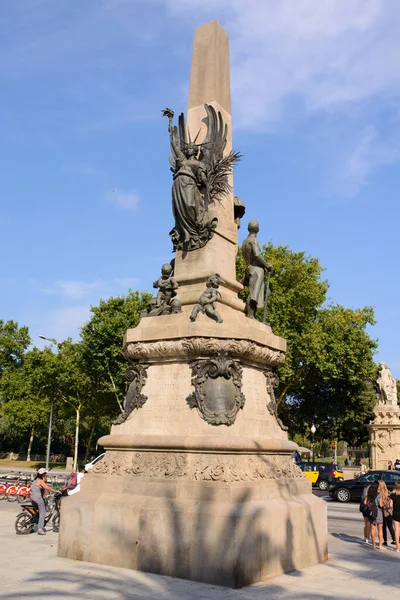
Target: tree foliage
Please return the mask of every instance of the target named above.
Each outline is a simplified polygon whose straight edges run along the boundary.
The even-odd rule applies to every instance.
[[[368,336],[367,328],[374,324],[373,310],[368,307],[352,310],[339,305],[327,304],[328,283],[321,278],[323,270],[317,259],[307,256],[302,252],[293,252],[288,247],[268,245],[262,248],[265,259],[274,265],[270,283],[271,295],[268,302],[268,320],[274,333],[287,339],[287,351],[285,361],[278,369],[280,383],[277,393],[280,403],[279,412],[282,419],[288,426],[291,434],[306,434],[313,421],[317,427],[317,438],[343,439],[351,444],[363,442],[367,433],[365,425],[371,415],[375,399],[373,384],[376,369],[373,360],[376,343]],[[245,265],[240,251],[237,260],[238,279],[244,271]],[[257,318],[262,319],[262,309],[258,310]]]
[[[3,373],[1,389],[2,410],[4,418],[10,429],[9,437],[22,440],[27,448],[29,436],[35,435],[44,441],[46,437],[50,408],[51,399],[55,397],[55,380],[57,371],[56,364],[56,357],[49,348],[42,350],[35,348],[24,354],[19,366]]]
[[[149,293],[129,292],[127,296],[111,297],[107,300],[101,300],[99,306],[91,307],[92,317],[81,329],[82,358],[86,372],[90,377],[97,399],[97,407],[99,416],[106,414],[116,414],[120,412],[126,389],[124,375],[127,367],[127,363],[123,353],[122,341],[127,329],[135,327],[139,320],[140,311],[146,308],[151,297]]]
[[[24,354],[31,342],[28,327],[24,326],[20,327],[17,322],[11,320],[6,322],[0,319],[0,376],[6,371],[18,368],[22,362]]]
[[[376,401],[375,386],[377,372],[373,360],[376,344],[367,331],[374,323],[373,310],[368,307],[353,309],[328,303],[328,283],[323,277],[323,269],[317,259],[270,243],[262,249],[266,260],[274,265],[270,281],[271,295],[268,302],[268,320],[274,333],[288,340],[285,362],[278,369],[280,383],[277,391],[280,418],[289,426],[289,434],[305,440],[312,422],[317,426],[316,439],[342,439],[353,445],[363,443],[367,434],[365,426],[372,416],[372,409]],[[26,446],[34,433],[39,447],[43,450],[46,442],[50,403],[54,403],[53,436],[52,446],[69,452],[75,444],[75,457],[78,451],[78,441],[88,454],[92,441],[109,431],[111,418],[120,412],[126,389],[124,374],[127,366],[122,343],[126,330],[137,325],[141,310],[146,308],[151,297],[149,293],[129,292],[127,296],[112,297],[91,308],[91,318],[82,328],[79,342],[65,341],[58,345],[57,353],[50,348],[28,350],[30,339],[27,327],[21,327],[14,321],[0,322],[0,430],[11,443]],[[237,278],[242,279],[245,265],[240,250],[237,259]],[[263,310],[259,309],[257,318],[262,319]],[[240,293],[245,300],[248,289]]]

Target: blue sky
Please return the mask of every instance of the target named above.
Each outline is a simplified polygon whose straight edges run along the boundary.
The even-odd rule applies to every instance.
[[[1,195],[0,212],[1,276],[0,317],[28,325],[36,344],[38,333],[59,339],[77,336],[80,324],[89,317],[89,306],[108,296],[125,294],[130,289],[150,289],[162,263],[172,257],[168,233],[172,225],[167,125],[159,111],[168,105],[178,112],[186,110],[193,28],[215,17],[230,34],[234,147],[245,155],[235,174],[235,193],[245,201],[248,219],[259,218],[260,240],[283,244],[318,257],[330,282],[330,300],[355,308],[372,304],[378,322],[371,332],[379,341],[379,359],[388,363],[394,375],[400,377],[398,298],[400,294],[398,237],[400,170],[400,2],[380,0],[216,0],[23,0],[0,3],[0,67]]]

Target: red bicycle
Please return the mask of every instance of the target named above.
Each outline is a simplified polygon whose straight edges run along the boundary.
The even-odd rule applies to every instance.
[[[31,485],[29,484],[27,479],[19,479],[15,482],[14,482],[7,486],[5,492],[8,502],[14,502],[18,500],[20,503],[29,498],[31,493]]]

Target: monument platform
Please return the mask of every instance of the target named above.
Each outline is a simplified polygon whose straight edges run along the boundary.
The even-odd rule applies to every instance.
[[[326,504],[312,495],[310,483],[290,457],[296,447],[277,420],[270,378],[273,368],[284,360],[285,341],[272,333],[270,327],[246,318],[243,313],[236,313],[237,323],[215,323],[203,317],[194,323],[189,322],[187,314],[142,319],[137,328],[127,332],[124,342],[125,356],[146,367],[146,379],[141,391],[146,400],[125,422],[112,427],[111,434],[98,440],[106,448],[106,455],[84,479],[80,493],[68,499],[68,512],[63,511],[59,550],[61,556],[135,569],[233,587],[239,587],[325,560],[327,556]],[[221,358],[239,365],[241,393],[245,399],[242,407],[230,412],[230,422],[217,426],[211,422],[213,417],[202,405],[191,407],[189,402],[197,383],[191,367],[199,361],[204,366]],[[212,398],[225,391],[216,386]]]

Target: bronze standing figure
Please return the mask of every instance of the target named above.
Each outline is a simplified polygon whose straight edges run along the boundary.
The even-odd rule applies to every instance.
[[[265,289],[264,282],[265,272],[270,272],[273,266],[263,258],[257,237],[259,230],[259,226],[258,221],[254,220],[249,222],[248,227],[249,234],[242,244],[242,252],[246,265],[246,269],[244,277],[242,281],[243,285],[248,286],[250,291],[246,307],[246,315],[250,318],[255,318],[257,308],[264,306],[265,299]]]

